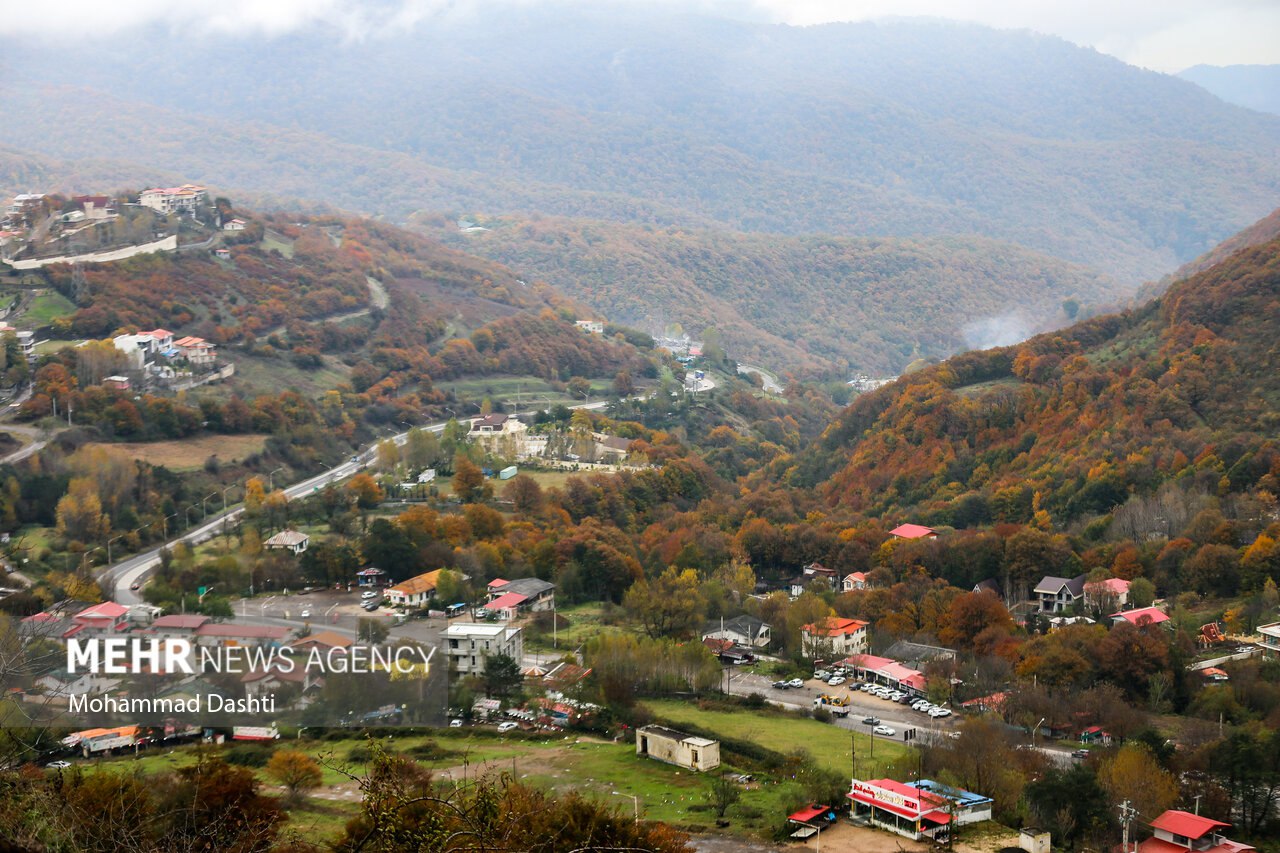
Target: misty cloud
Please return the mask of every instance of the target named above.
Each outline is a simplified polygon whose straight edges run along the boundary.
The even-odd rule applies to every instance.
[[[1013,345],[1025,340],[1035,334],[1031,324],[1026,318],[1014,313],[986,318],[966,324],[961,331],[967,347],[971,349],[984,349]]]
[[[56,37],[62,39],[117,37],[142,27],[161,26],[178,35],[244,35],[274,37],[311,27],[328,27],[350,40],[402,33],[500,7],[554,5],[595,9],[624,6],[778,22],[800,26],[843,21],[864,21],[891,16],[932,17],[974,22],[1000,28],[1029,29],[1058,36],[1138,65],[1172,73],[1196,64],[1280,63],[1280,4],[1270,0],[1134,0],[1120,5],[1108,0],[1044,0],[1032,4],[1021,0],[110,0],[65,0],[56,4],[12,4],[0,18],[0,35]]]

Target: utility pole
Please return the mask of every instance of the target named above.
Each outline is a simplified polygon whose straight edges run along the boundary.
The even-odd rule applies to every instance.
[[[1130,805],[1130,800],[1126,799],[1119,807],[1120,813],[1120,820],[1122,824],[1122,844],[1121,853],[1130,853],[1129,843],[1130,825],[1136,814],[1136,810]]]
[[[1194,814],[1198,816],[1199,814],[1199,809],[1200,801],[1204,795],[1201,794],[1196,794],[1194,797]]]

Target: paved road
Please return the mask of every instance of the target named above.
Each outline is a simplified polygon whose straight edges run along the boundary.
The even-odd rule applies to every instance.
[[[223,529],[223,523],[234,523],[244,511],[240,507],[212,515],[198,526],[164,544],[99,570],[98,579],[104,593],[122,605],[128,606],[142,602],[140,596],[129,587],[144,582],[149,572],[160,563],[160,552],[180,541],[195,545],[214,537]],[[377,457],[377,443],[387,439],[381,438],[347,461],[328,470],[283,489],[286,496],[291,499],[303,497],[331,482],[338,482],[357,473]],[[593,410],[605,407],[609,400],[569,407]],[[437,423],[420,427],[425,430],[438,433],[444,430],[446,423]],[[391,437],[398,445],[406,444],[409,433],[403,432]]]
[[[741,374],[755,374],[760,376],[763,390],[770,393],[781,394],[784,390],[774,374],[759,367],[743,363],[737,364],[737,372]]]

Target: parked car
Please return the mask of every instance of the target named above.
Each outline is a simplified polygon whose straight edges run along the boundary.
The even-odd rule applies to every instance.
[[[827,683],[831,686],[838,686],[845,683],[845,678],[841,676],[833,676]]]
[[[835,674],[824,669],[819,669],[814,672],[813,677],[819,680],[825,681]]]
[[[497,727],[497,731],[500,733],[504,733],[517,729],[519,724],[513,721],[501,722]]]
[[[897,702],[902,699],[906,698],[907,694],[903,692],[899,691],[894,691],[889,694],[889,697],[892,701]]]
[[[951,715],[951,711],[945,708],[935,707],[928,710],[928,715],[933,718],[939,718]]]
[[[788,686],[792,688],[804,688],[804,681],[799,678],[793,678],[788,682]]]
[[[311,617],[311,612],[309,608],[303,608],[300,613],[300,618],[307,619]]]
[[[369,612],[373,612],[381,608],[378,602],[372,600],[362,604],[363,609]]]
[[[873,716],[868,716],[870,717],[863,718],[862,722],[864,725],[875,726],[880,724],[880,719]]]
[[[69,768],[72,766],[71,762],[64,760],[57,760],[44,765],[49,769],[64,769]]]
[[[912,704],[912,709],[917,711],[926,712],[934,706],[926,700],[921,700]]]
[[[1081,748],[1074,750],[1071,754],[1073,758],[1082,759],[1088,758],[1089,754],[1089,750]]]
[[[773,682],[772,687],[778,690],[784,690],[789,689],[790,685],[788,681],[781,680]]]
[[[463,720],[458,718],[450,720],[449,727],[454,728],[459,728],[463,726]]]
[[[904,694],[902,697],[896,700],[899,704],[908,705],[915,701],[913,697],[908,694]]]
[[[889,737],[895,735],[896,731],[891,727],[883,725],[876,725],[873,730],[873,734]]]
[[[366,600],[375,598],[380,597],[380,593],[374,590],[366,590],[361,593],[361,598]]]

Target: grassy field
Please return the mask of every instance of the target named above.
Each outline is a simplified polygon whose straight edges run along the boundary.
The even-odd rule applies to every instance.
[[[308,397],[315,397],[345,381],[350,371],[334,359],[325,358],[325,367],[315,370],[304,370],[296,366],[287,358],[264,358],[236,352],[233,359],[236,366],[236,375],[232,380],[202,389],[202,393],[211,393],[217,396],[230,396],[233,392],[249,398],[261,394],[276,394],[283,390],[293,390]]]
[[[507,773],[527,784],[564,794],[576,792],[596,799],[628,816],[637,805],[643,818],[660,820],[690,829],[711,828],[715,819],[706,804],[710,777],[637,756],[630,740],[612,742],[568,734],[517,736],[498,735],[492,729],[479,727],[388,739],[382,743],[388,751],[413,756],[422,749],[448,753],[425,763],[441,778],[460,779]],[[365,772],[364,755],[368,744],[359,740],[331,741],[282,741],[280,746],[299,749],[323,764],[324,785],[291,811],[287,827],[313,841],[334,837],[359,807],[358,787],[346,773],[358,776]],[[757,782],[744,789],[741,802],[730,812],[730,833],[765,835],[770,834],[784,815],[804,799],[799,788],[791,783]],[[195,746],[97,762],[104,771],[162,773],[192,764],[196,758]],[[268,791],[277,790],[264,768],[253,771]]]
[[[117,443],[102,445],[128,454],[134,458],[158,466],[162,465],[174,471],[194,470],[200,468],[208,457],[216,454],[223,464],[238,461],[248,456],[262,451],[266,436],[258,434],[245,435],[209,435],[178,441],[143,443]]]
[[[446,393],[452,393],[461,401],[478,401],[488,398],[496,402],[501,402],[513,411],[519,396],[521,410],[564,403],[581,402],[563,391],[556,390],[542,378],[528,376],[495,375],[483,377],[438,383],[436,387]],[[611,391],[610,382],[595,379],[592,383],[592,397],[598,399]]]
[[[49,325],[55,319],[71,314],[76,310],[76,306],[61,294],[53,290],[46,290],[31,301],[21,316],[21,320],[24,325],[36,327]]]
[[[275,232],[270,231],[266,231],[260,247],[265,253],[274,250],[279,251],[285,258],[292,258],[294,254],[293,241]]]
[[[553,648],[551,633],[543,636],[526,631],[525,643],[527,648],[545,652],[557,651],[562,653],[578,647],[589,639],[604,633],[620,633],[627,630],[621,627],[606,624],[604,617],[602,604],[593,602],[573,606],[568,608],[558,608],[556,612],[562,623],[555,636],[556,643]],[[563,620],[568,620],[568,626],[563,625]]]
[[[56,352],[64,348],[81,343],[81,340],[48,339],[39,342],[35,345],[34,350],[37,355],[42,355]]]
[[[726,738],[745,740],[783,754],[802,748],[808,751],[820,766],[847,775],[851,770],[851,736],[856,737],[858,771],[865,778],[879,775],[889,763],[907,754],[909,750],[903,743],[875,738],[874,753],[869,735],[813,720],[779,714],[764,710],[737,709],[732,711],[704,710],[694,704],[672,700],[645,701],[657,719],[669,721],[677,725],[684,724],[719,733]]]

